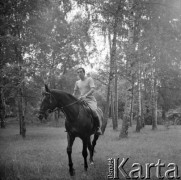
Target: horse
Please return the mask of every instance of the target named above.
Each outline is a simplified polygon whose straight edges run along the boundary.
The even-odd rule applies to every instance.
[[[42,120],[45,115],[57,110],[55,109],[60,109],[65,115],[66,119],[65,122],[65,126],[67,134],[67,142],[68,140],[67,151],[68,158],[69,172],[71,176],[75,176],[75,170],[73,166],[72,158],[71,153],[72,155],[72,148],[75,138],[78,137],[82,140],[83,146],[82,153],[84,160],[84,170],[87,171],[88,167],[87,158],[88,154],[87,149],[88,148],[90,155],[90,164],[94,164],[93,158],[95,145],[100,135],[96,133],[97,126],[97,122],[94,121],[92,116],[91,115],[84,106],[81,100],[78,99],[72,95],[66,92],[60,90],[54,89],[49,89],[47,85],[45,85],[45,90],[43,98],[41,102],[39,115],[39,119]],[[101,119],[102,121],[103,119],[103,114],[101,110],[99,108],[99,115]],[[91,135],[95,136],[94,137],[91,143]]]

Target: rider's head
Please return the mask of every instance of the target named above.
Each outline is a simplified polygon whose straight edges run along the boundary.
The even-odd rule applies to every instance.
[[[83,80],[85,77],[85,69],[81,67],[77,69],[77,73],[79,77],[79,78]]]
[[[77,69],[77,72],[78,74],[83,72],[85,75],[85,69],[82,67],[81,67]]]

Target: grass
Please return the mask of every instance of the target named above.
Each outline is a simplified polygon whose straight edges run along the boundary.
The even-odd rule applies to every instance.
[[[178,166],[180,176],[181,160],[180,156],[181,152],[181,126],[172,127],[168,130],[163,126],[158,126],[158,130],[154,131],[151,130],[151,126],[147,126],[138,133],[135,132],[135,126],[129,128],[129,137],[126,139],[119,139],[119,131],[113,131],[111,125],[109,124],[104,135],[99,138],[96,147],[96,152],[94,158],[95,163],[93,166],[89,166],[88,172],[84,173],[82,151],[82,145],[81,140],[77,138],[74,143],[72,156],[76,173],[75,177],[71,178],[68,172],[68,161],[66,150],[67,143],[65,129],[64,127],[60,128],[35,126],[29,125],[27,127],[27,135],[24,140],[19,134],[19,130],[18,125],[14,124],[13,125],[9,124],[6,129],[0,129],[0,179],[17,180],[15,179],[26,180],[42,180],[75,179],[96,180],[107,179],[108,169],[108,158],[115,158],[119,157],[121,162],[123,158],[129,158],[129,159],[125,166],[125,170],[127,171],[131,170],[132,164],[136,162],[144,166],[145,163],[157,163],[158,159],[162,159],[160,160],[167,165],[162,170],[162,175],[164,175],[165,170],[167,170],[168,163],[176,163]],[[155,176],[154,168],[151,172],[152,180]],[[119,179],[124,179],[121,174]]]

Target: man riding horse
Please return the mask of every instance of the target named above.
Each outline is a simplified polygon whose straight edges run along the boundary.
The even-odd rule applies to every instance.
[[[91,77],[86,77],[85,74],[85,69],[81,67],[77,69],[77,73],[80,79],[81,80],[76,81],[73,94],[75,97],[79,91],[80,95],[79,99],[86,102],[92,111],[93,117],[95,121],[99,122],[99,124],[97,130],[97,134],[100,135],[102,134],[101,127],[102,123],[98,115],[97,108],[97,102],[93,94],[95,90],[95,86],[94,81]]]
[[[84,168],[86,172],[88,168],[87,158],[88,154],[87,150],[89,150],[90,157],[89,158],[90,164],[94,163],[93,159],[95,146],[100,134],[102,134],[100,127],[102,125],[103,117],[103,113],[101,109],[97,107],[97,103],[95,98],[93,95],[94,89],[95,87],[93,79],[90,77],[85,77],[85,71],[82,67],[77,70],[80,80],[76,82],[74,90],[74,95],[79,91],[81,96],[79,100],[73,95],[63,91],[56,89],[49,89],[47,85],[45,85],[45,92],[43,93],[43,97],[41,101],[39,115],[39,119],[42,120],[45,115],[55,111],[55,110],[60,109],[64,113],[66,117],[65,122],[65,126],[67,134],[67,152],[68,158],[69,172],[71,176],[75,175],[75,170],[73,165],[72,156],[72,148],[75,138],[78,137],[82,140],[83,145],[82,149],[82,153],[84,160]],[[97,126],[99,120],[99,128]],[[93,139],[90,137],[93,136]]]

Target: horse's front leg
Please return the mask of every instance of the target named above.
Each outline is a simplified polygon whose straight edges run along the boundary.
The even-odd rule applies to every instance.
[[[73,167],[72,156],[71,157],[72,151],[72,149],[73,143],[75,139],[75,137],[68,133],[67,132],[67,137],[68,143],[67,150],[69,165],[69,172],[72,177],[75,173],[75,171]]]
[[[88,143],[87,142],[87,138],[83,139],[83,147],[82,154],[84,158],[84,168],[86,172],[88,167],[87,160],[87,155],[88,157],[87,149]]]

